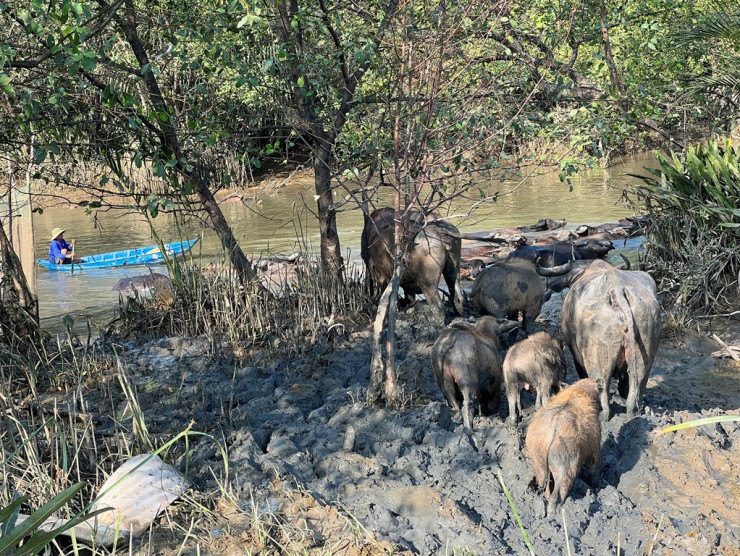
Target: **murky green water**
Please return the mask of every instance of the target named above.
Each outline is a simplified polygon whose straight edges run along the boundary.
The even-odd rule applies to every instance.
[[[568,227],[614,221],[632,213],[620,200],[624,188],[636,182],[628,173],[644,174],[644,166],[654,165],[652,154],[628,158],[607,170],[591,171],[573,180],[572,189],[559,181],[556,172],[530,178],[520,182],[495,182],[488,185],[488,194],[499,190],[502,194],[495,203],[490,202],[477,208],[469,218],[452,217],[451,221],[465,231],[483,230],[532,224],[542,218],[567,218]],[[318,224],[311,212],[316,210],[311,188],[287,186],[243,203],[225,203],[222,208],[244,250],[254,256],[264,253],[292,252],[300,248],[304,237],[308,248],[317,251],[319,244]],[[119,279],[149,272],[145,267],[76,272],[73,276],[65,272],[50,272],[40,267],[37,277],[42,321],[47,330],[62,330],[61,318],[70,313],[79,322],[88,317],[101,323],[110,318],[118,300],[118,293],[110,290]],[[78,256],[145,246],[154,244],[148,225],[141,216],[112,212],[98,212],[96,218],[85,213],[83,208],[47,208],[43,214],[34,216],[37,258],[47,258],[50,230],[55,227],[65,228],[67,241],[75,237]],[[342,212],[337,219],[342,249],[351,257],[359,259],[359,245],[363,221],[361,213],[357,210]],[[194,255],[208,261],[217,257],[219,242],[211,230],[205,230],[192,222],[182,234],[187,237],[203,236],[203,240],[195,250]],[[165,242],[180,240],[173,218],[164,215],[156,219],[159,234]],[[469,206],[459,202],[449,211],[454,215],[463,215]],[[513,192],[503,195],[517,185]]]

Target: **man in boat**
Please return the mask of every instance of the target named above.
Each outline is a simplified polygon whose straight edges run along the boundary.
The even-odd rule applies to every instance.
[[[71,239],[71,243],[67,243],[63,236],[65,231],[64,229],[58,228],[53,228],[52,233],[51,242],[49,250],[49,258],[51,264],[65,264],[80,263],[84,260],[75,258],[74,248],[75,240]]]

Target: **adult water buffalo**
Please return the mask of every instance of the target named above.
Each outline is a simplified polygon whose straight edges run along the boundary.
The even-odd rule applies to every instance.
[[[546,267],[560,266],[571,260],[595,259],[605,256],[613,247],[612,241],[605,240],[587,239],[563,242],[556,242],[549,245],[532,245],[522,246],[513,251],[509,256],[509,260],[516,259],[524,259],[534,263],[539,257],[541,266]]]
[[[456,312],[462,315],[463,305],[462,291],[458,283],[458,276],[460,267],[461,245],[460,233],[455,226],[443,220],[436,219],[433,215],[426,216],[415,211],[410,213],[407,223],[407,233],[412,243],[408,255],[406,269],[401,278],[400,284],[406,294],[413,296],[419,288],[429,305],[439,311],[444,313],[444,307],[438,292],[440,278],[444,276]],[[387,207],[375,210],[366,218],[361,240],[361,255],[367,269],[368,276],[385,287],[391,279],[394,267],[393,256],[395,252],[395,210]]]
[[[483,269],[477,277],[471,291],[471,298],[478,311],[501,319],[505,318],[516,320],[520,311],[523,315],[523,327],[526,331],[539,314],[545,298],[545,285],[535,269],[535,265],[524,259],[512,259],[492,265]]]
[[[654,280],[645,272],[620,270],[601,260],[596,260],[586,267],[571,285],[562,307],[561,326],[564,340],[572,351],[577,372],[581,378],[603,379],[604,388],[601,393],[602,419],[608,421],[610,414],[608,387],[613,373],[617,374],[620,394],[626,398],[627,416],[632,417],[639,408],[661,336],[661,314]]]

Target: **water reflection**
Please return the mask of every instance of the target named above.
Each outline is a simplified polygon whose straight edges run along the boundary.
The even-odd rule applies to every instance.
[[[640,155],[606,170],[594,170],[574,179],[571,187],[560,182],[556,172],[528,178],[520,183],[495,181],[480,187],[486,195],[509,191],[516,186],[512,193],[500,196],[496,202],[488,202],[476,209],[471,218],[462,218],[473,200],[459,201],[448,209],[452,221],[464,231],[482,230],[531,224],[542,218],[566,218],[570,227],[614,221],[632,213],[620,200],[624,188],[636,181],[628,173],[644,173],[644,166],[654,166],[653,155]],[[310,186],[288,186],[242,202],[222,204],[222,208],[242,248],[252,257],[267,253],[288,252],[303,249],[316,252],[319,248],[318,223],[313,215],[315,203]],[[144,216],[117,212],[98,212],[96,219],[82,208],[49,208],[34,217],[37,258],[47,257],[50,230],[55,227],[66,228],[65,239],[76,239],[76,253],[80,256],[156,244]],[[106,270],[85,270],[71,275],[67,272],[38,271],[38,286],[42,323],[49,330],[60,331],[62,315],[72,314],[78,322],[88,315],[100,321],[112,316],[119,294],[110,290],[119,279],[150,272],[146,267],[121,268]],[[215,234],[195,221],[188,223],[181,237],[173,217],[161,214],[154,222],[164,243],[202,235],[203,241],[198,244],[192,254],[198,260],[209,261],[219,254],[220,244]],[[346,257],[358,258],[363,219],[360,212],[347,210],[338,215],[339,238]],[[163,273],[161,265],[155,269]]]

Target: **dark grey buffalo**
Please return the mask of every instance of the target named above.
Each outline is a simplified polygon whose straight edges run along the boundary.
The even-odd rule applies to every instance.
[[[560,292],[567,288],[579,278],[585,269],[589,267],[593,260],[574,260],[558,267],[547,268],[538,264],[537,271],[541,276],[547,277],[547,286],[546,299],[548,299],[553,292]],[[616,268],[622,270],[630,270],[630,262],[623,254],[619,254],[625,263]]]
[[[430,306],[443,313],[444,307],[439,295],[439,282],[443,276],[449,290],[457,314],[462,314],[463,306],[462,291],[458,283],[458,276],[460,268],[461,246],[460,234],[456,227],[448,222],[437,219],[433,216],[425,216],[418,212],[411,212],[406,224],[407,236],[412,243],[407,260],[406,270],[401,278],[400,284],[406,294],[414,295],[419,288]],[[376,210],[366,219],[361,240],[361,255],[367,269],[368,276],[384,287],[390,282],[393,272],[393,254],[395,254],[395,211],[391,208],[382,208]]]
[[[539,264],[544,267],[551,267],[563,265],[572,260],[596,259],[605,256],[613,247],[612,241],[586,238],[581,240],[562,242],[556,242],[549,245],[529,245],[519,247],[509,255],[508,259],[525,259],[533,263],[539,259]]]
[[[523,314],[523,327],[526,331],[539,314],[545,298],[545,285],[543,280],[537,272],[535,265],[524,259],[514,259],[494,264],[484,268],[476,278],[471,291],[471,298],[476,308],[480,313],[491,315],[497,318],[517,320],[519,311]]]
[[[601,260],[596,260],[586,267],[571,285],[563,303],[561,326],[564,340],[572,351],[577,372],[581,378],[603,379],[604,388],[601,392],[602,418],[607,421],[610,415],[608,388],[612,375],[617,374],[620,394],[627,397],[626,406],[628,417],[633,416],[640,406],[661,336],[661,313],[654,280],[645,272],[620,270]]]
[[[484,415],[491,415],[499,406],[501,395],[502,373],[502,361],[499,351],[499,335],[518,327],[518,323],[511,321],[499,322],[491,316],[483,316],[472,325],[466,322],[457,323],[442,332],[432,348],[432,367],[437,383],[449,405],[457,411],[462,411],[464,426],[471,430],[476,404]]]

